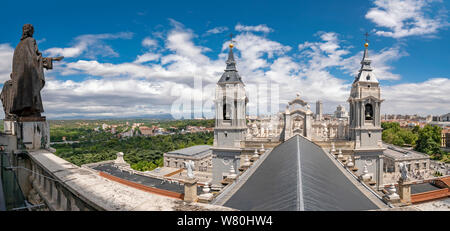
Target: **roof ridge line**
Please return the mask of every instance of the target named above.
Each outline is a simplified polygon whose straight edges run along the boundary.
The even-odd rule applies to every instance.
[[[296,138],[297,144],[297,151],[298,167],[297,171],[298,169],[297,175],[298,179],[297,196],[297,210],[300,211],[305,211],[304,205],[303,192],[302,183],[301,164],[300,145],[300,138],[297,134]]]

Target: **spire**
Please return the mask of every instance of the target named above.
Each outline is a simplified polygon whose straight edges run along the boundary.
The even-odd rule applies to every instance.
[[[233,43],[230,43],[229,45],[229,49],[228,58],[226,62],[227,65],[225,71],[237,71],[236,68],[236,63],[234,59],[233,48]]]
[[[366,38],[370,35],[366,31],[365,35],[366,37],[364,47],[365,47],[363,57],[360,63],[361,67],[357,76],[356,77],[354,82],[360,81],[373,82],[378,82],[373,72],[372,73],[373,69],[371,66],[371,61],[373,61],[369,59],[369,51],[368,53],[369,40]]]
[[[365,48],[363,56],[363,58],[360,63],[361,64],[361,68],[360,71],[366,70],[367,71],[372,71],[371,62],[371,60],[369,58],[368,48],[369,44],[367,42],[364,44]]]
[[[233,48],[234,46],[234,42],[232,39],[232,34],[230,34],[230,40],[228,58],[226,62],[226,67],[225,71],[222,76],[218,82],[219,83],[225,83],[238,82],[242,83],[241,77],[239,75],[236,66],[236,62],[234,58]]]
[[[363,58],[361,62],[361,70],[366,69],[371,69],[370,64],[371,64],[371,60],[369,58],[368,48],[369,44],[368,42],[369,42],[368,38],[369,34],[367,32],[364,34],[366,38],[365,37],[365,41],[364,48],[365,46]]]

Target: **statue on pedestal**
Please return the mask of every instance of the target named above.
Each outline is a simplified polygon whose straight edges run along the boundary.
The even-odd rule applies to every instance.
[[[195,177],[194,178],[194,173],[193,173],[195,165],[193,161],[191,160],[187,161],[184,162],[184,163],[187,170],[187,177],[190,179],[194,179]]]
[[[38,49],[36,41],[33,37],[34,29],[31,24],[25,24],[23,27],[23,32],[21,40],[15,49],[13,57],[11,80],[6,81],[1,92],[0,97],[2,101],[6,120],[13,120],[20,117],[41,118],[41,113],[44,112],[42,101],[40,93],[45,84],[44,69],[53,69],[53,61],[61,61],[64,57],[58,57],[54,58],[50,57],[42,57],[42,53]]]
[[[405,163],[400,163],[399,165],[401,174],[400,181],[404,182],[408,180],[408,171]]]

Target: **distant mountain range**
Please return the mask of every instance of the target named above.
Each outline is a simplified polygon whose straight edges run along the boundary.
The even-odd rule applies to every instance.
[[[131,117],[122,117],[118,116],[110,117],[101,116],[97,117],[88,116],[84,116],[64,117],[56,117],[46,118],[49,120],[77,120],[75,119],[84,120],[111,120],[130,119],[166,119],[170,120],[174,119],[171,114],[167,113],[163,113],[165,114],[158,114],[146,115]]]

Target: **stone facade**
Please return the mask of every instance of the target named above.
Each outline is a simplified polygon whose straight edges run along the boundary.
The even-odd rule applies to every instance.
[[[284,127],[280,138],[285,141],[297,134],[299,134],[310,139],[312,135],[311,128],[313,117],[313,113],[310,109],[310,105],[302,99],[298,93],[296,98],[289,102],[284,114]]]
[[[212,161],[212,151],[210,150],[210,146],[206,145],[200,145],[198,146],[194,146],[189,148],[198,148],[198,150],[192,153],[184,153],[183,149],[170,152],[164,154],[164,167],[181,168],[185,168],[184,162],[191,160],[194,162],[194,171],[201,171],[205,172],[207,171],[211,171]]]

